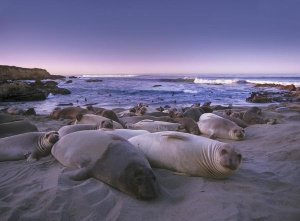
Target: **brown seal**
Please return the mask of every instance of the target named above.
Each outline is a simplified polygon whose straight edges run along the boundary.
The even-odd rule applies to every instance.
[[[55,108],[50,115],[51,118],[54,119],[58,119],[62,118],[67,119],[72,119],[74,120],[78,114],[83,114],[88,113],[88,110],[80,107],[67,107],[62,109],[60,108]]]

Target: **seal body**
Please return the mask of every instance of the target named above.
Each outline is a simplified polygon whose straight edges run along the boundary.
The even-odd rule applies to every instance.
[[[67,107],[62,109],[60,108],[55,108],[50,115],[51,118],[54,119],[58,119],[62,118],[69,119],[76,119],[76,116],[79,114],[84,114],[88,112],[88,110],[80,107]]]
[[[175,121],[171,118],[167,116],[156,117],[145,115],[143,116],[136,116],[126,117],[122,117],[121,120],[125,125],[130,124],[134,124],[140,121],[145,120],[161,121],[175,123]]]
[[[201,133],[199,129],[198,125],[192,118],[186,117],[182,117],[184,118],[174,118],[174,120],[178,123],[180,123],[183,128],[189,133],[196,135],[200,135]]]
[[[99,129],[99,126],[95,124],[77,124],[73,125],[67,125],[62,127],[58,130],[59,136],[60,138],[68,134],[73,133],[77,131],[88,130],[94,130]]]
[[[240,127],[235,123],[227,119],[221,117],[215,114],[210,113],[206,113],[202,115],[201,116],[198,122],[198,125],[201,133],[202,133],[211,137],[209,138],[220,138],[227,139],[240,140],[244,139],[245,135],[245,133],[244,129]]]
[[[128,123],[127,128],[132,129],[146,130],[150,132],[170,131],[177,131],[184,130],[184,128],[178,123],[173,123],[160,121],[146,120],[148,119],[140,121],[137,123],[133,124],[129,124]]]
[[[118,136],[106,133],[102,131],[79,131],[67,135],[61,138],[54,146],[52,150],[53,156],[62,164],[67,167],[74,168],[75,170],[71,175],[72,178],[76,180],[80,180],[93,177],[124,192],[142,199],[151,199],[157,197],[158,193],[158,185],[154,174],[145,156],[136,148],[126,140]]]
[[[106,129],[100,129],[98,130],[102,130],[106,132],[107,133],[117,135],[121,137],[122,137],[127,140],[131,138],[132,137],[144,134],[146,134],[150,133],[149,131],[145,130],[140,130],[124,129],[116,129],[112,130]]]
[[[225,178],[231,175],[236,170],[239,168],[241,160],[241,154],[238,153],[228,144],[220,142],[203,137],[190,134],[172,131],[166,131],[136,136],[128,140],[143,152],[153,167],[163,168],[193,176],[199,176],[217,178]]]
[[[24,120],[25,121],[16,121],[0,124],[0,138],[11,136],[28,132],[37,132],[38,130],[36,126],[28,121]]]
[[[32,132],[6,137],[0,139],[0,161],[9,161],[26,159],[26,157],[28,161],[36,160],[43,156],[47,156],[51,151],[52,146],[58,141],[59,137],[58,133],[54,131],[50,132]]]
[[[102,116],[92,114],[88,114],[82,115],[81,114],[76,117],[76,120],[74,124],[95,124],[100,125],[101,129],[102,127],[104,128],[121,129],[124,127],[119,123],[112,120]],[[112,124],[112,126],[106,126],[106,124]]]

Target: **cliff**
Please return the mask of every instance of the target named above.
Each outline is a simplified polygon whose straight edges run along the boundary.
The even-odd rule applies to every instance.
[[[34,80],[53,79],[57,79],[64,78],[64,76],[58,75],[52,75],[44,69],[34,68],[24,68],[13,66],[0,65],[0,81],[11,80]]]

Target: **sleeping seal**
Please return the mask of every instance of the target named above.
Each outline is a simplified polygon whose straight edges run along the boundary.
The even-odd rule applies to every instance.
[[[141,150],[149,161],[152,167],[163,168],[193,176],[199,176],[215,178],[226,178],[239,168],[241,161],[241,154],[238,153],[228,144],[220,142],[199,136],[185,133],[170,131],[163,132],[159,132],[136,136],[128,140],[130,142]]]
[[[133,129],[146,130],[150,132],[171,131],[179,131],[183,130],[185,131],[183,127],[178,123],[174,123],[159,121],[155,121],[146,119],[138,122],[134,124],[127,124],[127,128],[129,129]]]
[[[113,127],[113,121],[111,120],[105,120],[98,124],[82,124],[68,125],[61,127],[58,131],[60,137],[62,137],[70,133],[77,132],[75,131],[90,130],[95,130],[103,128],[108,129],[112,129]]]
[[[106,132],[107,133],[117,135],[121,137],[122,137],[127,140],[131,138],[132,137],[144,134],[146,134],[150,133],[149,131],[145,130],[139,130],[123,129],[113,129],[115,130],[103,129],[102,128],[98,130],[102,130]]]
[[[0,124],[0,138],[11,136],[28,132],[37,132],[38,130],[36,126],[28,121],[24,120],[25,121],[15,121],[7,123]]]
[[[210,113],[206,113],[202,115],[201,114],[198,124],[201,133],[202,133],[209,136],[209,137],[213,139],[218,138],[240,140],[244,139],[245,135],[245,133],[244,129],[240,127],[235,123],[227,119],[221,117],[215,114]]]
[[[47,156],[51,151],[52,146],[58,141],[59,137],[58,133],[55,130],[50,132],[30,132],[3,138],[0,139],[0,161],[9,161],[27,159],[27,161],[33,161],[38,159],[41,157]]]
[[[151,199],[157,197],[158,193],[158,185],[154,174],[149,163],[143,154],[128,141],[118,136],[106,133],[102,131],[79,131],[67,135],[61,138],[54,146],[52,150],[52,154],[60,163],[67,167],[77,169],[70,174],[71,179],[82,180],[91,177],[93,177],[128,194],[133,195],[141,199]]]
[[[91,114],[86,114],[84,115],[80,114],[76,116],[76,120],[74,124],[93,124],[102,125],[102,127],[107,128],[111,128],[106,125],[107,123],[108,125],[110,121],[111,123],[112,121],[113,125],[112,129],[122,129],[123,127],[120,123],[113,121],[112,120],[102,116]]]

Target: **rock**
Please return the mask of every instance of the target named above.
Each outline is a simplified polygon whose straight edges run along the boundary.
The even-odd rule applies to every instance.
[[[86,82],[102,82],[104,80],[100,79],[90,79],[86,80]]]
[[[67,84],[74,82],[71,80],[68,80],[64,83]]]
[[[0,65],[0,81],[11,80],[33,80],[52,79],[59,79],[64,78],[64,76],[56,75],[50,75],[45,69],[33,68],[23,68],[14,66]]]
[[[71,93],[68,89],[62,88],[57,87],[58,83],[54,81],[50,81],[42,82],[38,80],[34,83],[31,83],[29,84],[36,88],[47,91],[47,93],[52,93],[54,95],[59,94],[66,95]]]
[[[36,112],[34,108],[29,108],[22,114],[27,115],[36,115]]]
[[[72,93],[69,90],[62,88],[57,87],[57,82],[53,81],[49,81],[45,82],[45,83],[39,80],[35,81],[37,82],[32,83],[18,82],[4,83],[0,84],[0,101],[33,101],[42,100],[46,99],[49,94],[49,93],[56,94],[68,94]]]
[[[161,87],[163,85],[154,85],[151,87]]]
[[[286,85],[276,84],[270,83],[272,84],[267,83],[265,84],[256,84],[255,87],[269,87],[276,88],[281,90],[296,91],[296,88],[294,84]]]
[[[73,106],[73,103],[60,103],[56,106]]]
[[[14,82],[12,83],[5,83],[0,85],[0,101],[33,101],[42,100],[46,99],[49,93],[46,91],[39,88],[37,88],[29,84],[22,82]]]
[[[14,106],[7,108],[6,112],[9,114],[14,115],[20,115],[24,113],[24,110],[21,109],[17,107],[12,107]]]

